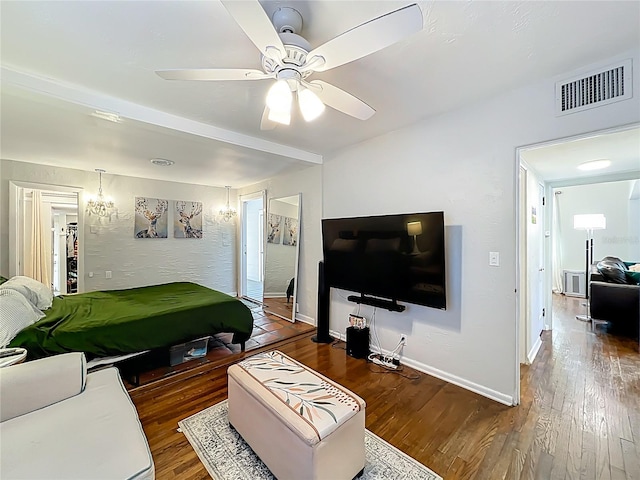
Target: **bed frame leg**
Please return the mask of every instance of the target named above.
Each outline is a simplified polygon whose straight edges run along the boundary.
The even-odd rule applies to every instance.
[[[241,342],[241,352],[245,352],[245,342]]]

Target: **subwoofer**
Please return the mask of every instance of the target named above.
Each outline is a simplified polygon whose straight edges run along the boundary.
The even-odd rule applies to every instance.
[[[318,297],[317,320],[317,334],[311,340],[317,343],[332,343],[334,339],[329,335],[329,315],[330,293],[330,288],[327,283],[324,268],[324,262],[319,262],[318,275]]]

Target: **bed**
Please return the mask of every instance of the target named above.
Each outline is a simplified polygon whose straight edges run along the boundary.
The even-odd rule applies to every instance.
[[[29,360],[72,351],[83,351],[89,358],[121,355],[167,347],[218,333],[233,333],[232,342],[241,344],[242,351],[253,330],[253,318],[250,309],[236,298],[194,283],[186,282],[176,282],[167,284],[120,290],[100,291],[54,297],[50,308],[45,310],[43,318],[19,331],[8,347],[21,347],[27,349]]]

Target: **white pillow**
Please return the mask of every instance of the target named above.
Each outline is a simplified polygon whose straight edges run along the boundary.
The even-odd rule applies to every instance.
[[[21,294],[15,290],[11,289],[0,288],[0,348],[6,347],[20,331],[34,323],[46,315],[36,308]]]
[[[41,310],[49,309],[52,306],[53,294],[50,288],[38,281],[26,276],[14,276],[2,285],[2,288],[12,289],[17,291],[21,294],[36,307]]]

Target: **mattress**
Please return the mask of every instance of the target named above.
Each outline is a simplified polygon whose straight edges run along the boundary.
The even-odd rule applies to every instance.
[[[72,351],[82,351],[90,358],[125,354],[166,347],[201,337],[224,332],[234,333],[233,343],[243,343],[250,337],[253,327],[253,318],[249,309],[239,299],[191,282],[175,282],[167,284],[119,290],[90,292],[72,295],[55,297],[51,308],[46,311],[45,317],[18,333],[9,346],[27,348],[29,359],[37,358]]]

